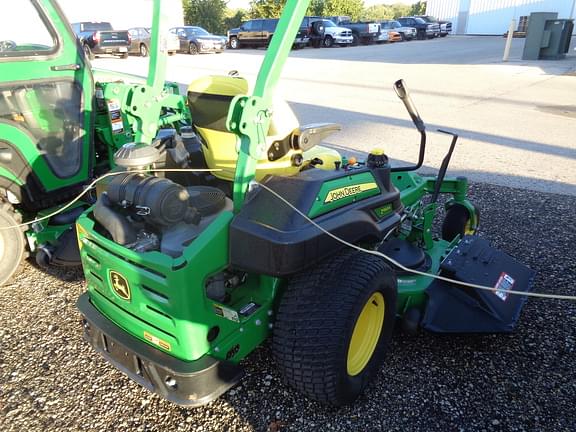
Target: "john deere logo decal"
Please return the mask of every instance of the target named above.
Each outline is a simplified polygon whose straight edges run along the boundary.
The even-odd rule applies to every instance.
[[[334,202],[344,198],[350,197],[361,193],[367,191],[372,190],[378,188],[377,184],[373,182],[368,183],[364,183],[351,186],[347,186],[329,191],[324,201],[325,204]]]
[[[130,288],[128,282],[125,277],[118,273],[114,271],[110,271],[110,279],[114,292],[121,298],[129,301],[131,298],[131,293]]]

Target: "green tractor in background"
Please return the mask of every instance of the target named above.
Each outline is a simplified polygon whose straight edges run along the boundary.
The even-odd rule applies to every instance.
[[[165,85],[164,76],[152,73],[145,84],[133,84],[131,78],[121,82],[96,82],[93,71],[56,1],[26,0],[11,4],[11,14],[2,14],[0,24],[5,39],[0,41],[0,286],[7,283],[17,272],[25,257],[32,251],[40,265],[81,265],[74,225],[76,218],[95,201],[90,194],[57,215],[47,218],[83,191],[90,180],[113,168],[113,153],[124,144],[135,140],[151,143],[159,127],[190,119],[188,109],[176,95],[178,88],[173,85]],[[150,104],[144,113],[135,112],[140,103]],[[158,65],[150,70],[164,71],[166,67]],[[37,219],[44,219],[28,225],[20,225]]]
[[[453,140],[437,176],[425,177],[415,173],[424,161],[426,130],[401,80],[393,84],[422,138],[418,162],[413,166],[394,167],[382,151],[373,151],[363,160],[350,159],[317,144],[340,127],[333,124],[298,125],[287,104],[274,100],[274,90],[309,1],[288,1],[265,57],[252,92],[244,79],[234,76],[209,76],[190,83],[186,100],[192,123],[166,130],[152,145],[137,142],[124,145],[114,154],[114,164],[123,169],[99,187],[97,203],[77,220],[77,233],[88,291],[78,299],[86,339],[104,358],[141,385],[183,406],[200,406],[218,397],[242,378],[240,362],[271,336],[273,356],[287,381],[310,398],[336,406],[353,402],[373,379],[381,364],[397,320],[410,332],[420,327],[437,332],[505,332],[513,330],[526,297],[512,295],[510,291],[530,291],[534,273],[475,235],[480,215],[467,197],[467,179],[444,176],[458,136],[451,134]],[[441,237],[433,236],[433,223],[440,206],[439,196],[448,194]],[[151,52],[151,60],[166,57],[155,48]],[[477,290],[463,284],[489,286],[488,290]],[[430,276],[441,275],[449,280],[435,280]],[[151,27],[157,36],[158,21]]]

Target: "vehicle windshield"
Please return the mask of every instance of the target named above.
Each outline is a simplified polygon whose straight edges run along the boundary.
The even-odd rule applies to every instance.
[[[332,21],[328,20],[322,20],[325,27],[337,27]]]
[[[92,23],[82,23],[81,28],[82,26],[82,31],[111,31],[112,27],[110,23],[106,22],[94,22]]]
[[[415,21],[420,24],[426,24],[426,21],[424,19],[420,18],[415,18]]]
[[[426,16],[424,17],[423,18],[423,19],[429,21],[427,22],[437,23],[438,21],[435,17],[431,16]]]
[[[185,28],[185,31],[188,36],[194,36],[192,35],[201,36],[206,36],[211,34],[204,29],[200,27],[192,27],[190,28]]]
[[[392,29],[401,27],[400,23],[396,21],[388,21],[382,23],[382,28],[388,29]]]

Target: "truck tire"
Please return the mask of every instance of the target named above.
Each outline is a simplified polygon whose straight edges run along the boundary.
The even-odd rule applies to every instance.
[[[25,235],[24,237],[25,226],[11,229],[4,229],[22,223],[22,219],[20,214],[14,211],[10,204],[0,201],[0,286],[7,284],[19,271],[27,255]]]
[[[326,37],[325,35],[324,41],[323,43],[324,47],[329,48],[333,46],[334,44],[334,40],[332,36],[328,35]]]
[[[84,44],[83,47],[84,52],[86,56],[89,60],[94,60],[95,58],[95,56],[90,47],[86,44]]]
[[[197,55],[199,52],[198,46],[193,42],[192,41],[189,45],[188,52],[191,55]]]
[[[273,332],[272,350],[277,363],[289,384],[309,397],[322,403],[339,406],[353,402],[374,379],[382,363],[388,344],[391,339],[396,316],[397,283],[394,273],[381,258],[363,252],[347,250],[323,261],[316,267],[296,275],[288,284],[281,300]]]
[[[353,33],[352,35],[353,39],[352,44],[350,45],[354,46],[358,46],[360,42],[360,38],[359,38],[358,34]]]
[[[127,59],[129,56],[128,52],[124,53],[121,53],[119,57],[122,59]]]
[[[147,48],[146,44],[140,44],[139,51],[140,56],[143,57],[148,57],[149,53],[148,46]]]
[[[240,42],[239,42],[237,37],[231,37],[229,41],[230,48],[233,49],[239,49],[240,47]]]
[[[422,40],[426,39],[426,34],[425,30],[420,29],[418,30],[417,31],[417,38],[418,40]]]
[[[323,37],[325,32],[325,27],[322,21],[316,21],[312,23],[312,31],[313,35],[321,37]]]

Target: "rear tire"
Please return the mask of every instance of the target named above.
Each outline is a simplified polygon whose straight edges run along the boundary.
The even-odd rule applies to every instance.
[[[139,52],[141,57],[148,57],[149,53],[148,47],[144,44],[141,44],[139,48]]]
[[[231,37],[229,43],[231,49],[239,49],[240,47],[240,42],[239,42],[237,37]]]
[[[324,47],[329,48],[333,46],[334,44],[334,40],[331,35],[327,35],[325,38],[323,43]]]
[[[119,58],[120,57],[122,59],[126,59],[130,56],[129,55],[127,52],[125,53],[120,54]]]
[[[20,214],[14,211],[11,205],[0,201],[0,286],[7,284],[19,271],[27,255],[26,244],[24,233],[25,227],[19,227],[7,230],[3,228],[17,225],[23,222]]]
[[[277,363],[289,384],[309,397],[323,403],[336,406],[352,403],[373,380],[381,365],[389,342],[392,336],[396,313],[397,284],[395,274],[381,258],[361,252],[348,250],[326,259],[314,268],[298,274],[290,281],[280,302],[273,335],[272,349]]]

